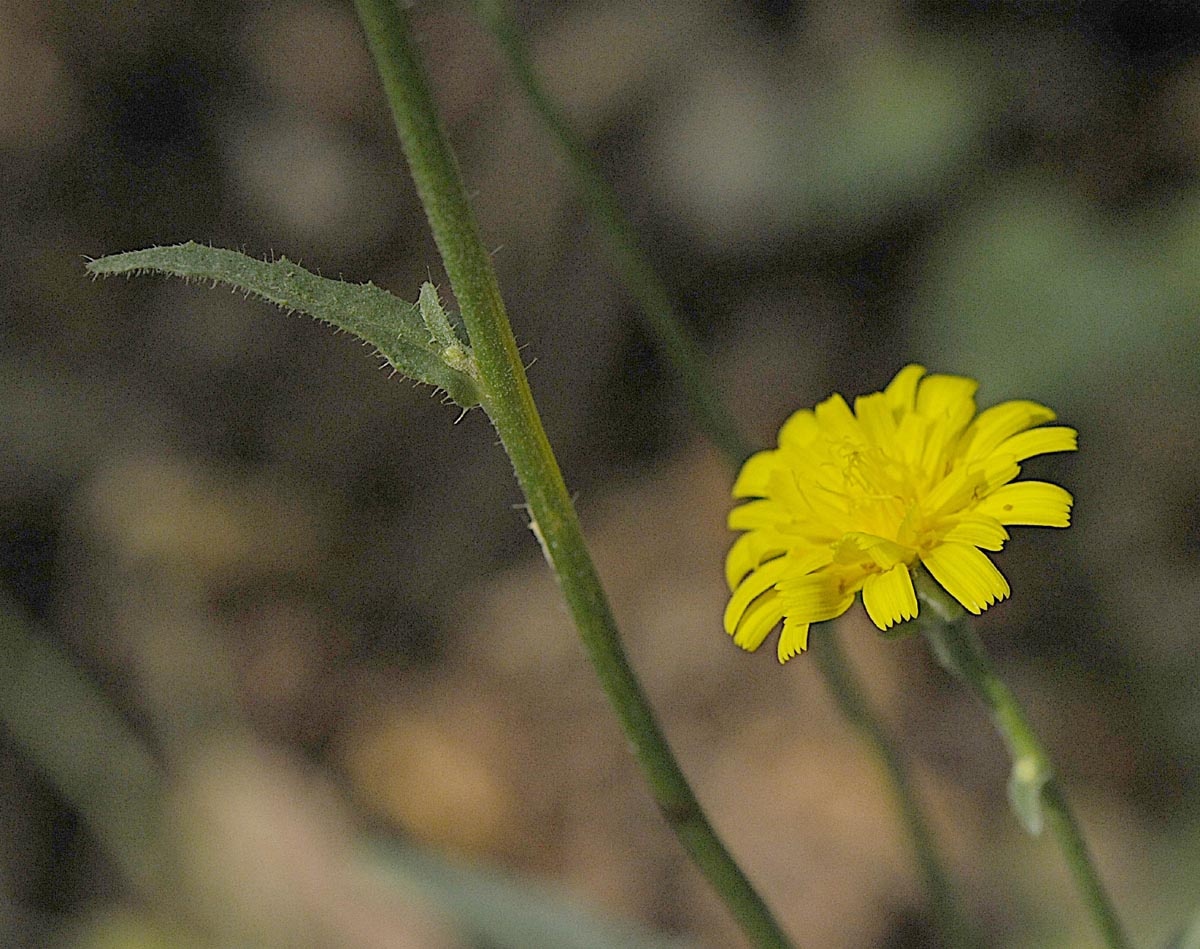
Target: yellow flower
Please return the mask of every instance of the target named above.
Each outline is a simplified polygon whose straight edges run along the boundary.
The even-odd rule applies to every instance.
[[[1072,496],[1058,485],[1037,481],[1013,482],[1020,472],[1019,463],[1032,456],[1076,449],[1077,431],[1063,426],[1034,427],[1055,419],[1054,411],[1031,401],[1008,401],[975,415],[976,380],[950,375],[925,375],[925,368],[913,364],[901,370],[884,391],[856,398],[853,411],[837,393],[814,409],[795,412],[780,429],[777,449],[757,453],[746,461],[732,491],[735,497],[752,499],[730,512],[729,528],[746,532],[734,542],[726,560],[726,576],[732,595],[724,616],[725,629],[743,649],[755,650],[782,619],[778,656],[783,663],[807,647],[809,625],[844,614],[860,589],[869,618],[882,630],[917,616],[918,606],[910,571],[919,562],[966,609],[976,614],[1010,594],[1008,582],[983,551],[999,551],[1009,536],[1006,525],[1068,527]]]

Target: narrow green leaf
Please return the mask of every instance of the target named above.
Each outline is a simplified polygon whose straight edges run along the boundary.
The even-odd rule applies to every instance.
[[[696,949],[689,939],[651,932],[629,922],[607,916],[585,906],[563,892],[392,841],[376,840],[362,853],[368,864],[376,868],[386,880],[399,882],[421,894],[471,938],[499,949]]]
[[[442,360],[449,367],[476,378],[476,369],[469,347],[459,336],[442,306],[437,289],[431,282],[424,282],[421,288],[418,301],[418,308],[422,319],[431,336],[431,344],[440,350]]]
[[[288,310],[302,312],[346,331],[372,345],[400,374],[443,390],[457,403],[466,408],[480,403],[470,350],[451,333],[453,348],[436,333],[433,339],[418,306],[405,302],[373,284],[353,284],[317,276],[283,257],[273,262],[260,261],[237,252],[191,242],[106,256],[88,263],[88,272],[97,275],[160,273],[227,284]]]
[[[443,347],[448,348],[457,344],[461,344],[440,301],[437,289],[431,282],[424,282],[421,288],[418,301],[419,310],[422,318],[433,339]]]
[[[66,653],[39,630],[4,590],[0,590],[0,724],[6,737],[18,745],[62,797],[80,814],[128,883],[144,895],[155,893],[165,871],[158,838],[164,778],[149,752]]]

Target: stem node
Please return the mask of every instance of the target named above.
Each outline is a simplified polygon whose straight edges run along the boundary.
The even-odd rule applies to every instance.
[[[631,743],[656,801],[683,846],[720,895],[753,944],[764,949],[785,949],[791,945],[777,921],[710,825],[662,733],[645,694],[628,663],[612,613],[584,541],[578,519],[536,408],[501,297],[490,255],[484,247],[452,152],[439,124],[429,89],[410,35],[407,14],[394,0],[356,0],[356,6],[380,73],[412,175],[460,308],[483,389],[482,403],[500,437],[527,501],[531,521],[561,588],[592,663]],[[446,333],[429,302],[435,332]]]

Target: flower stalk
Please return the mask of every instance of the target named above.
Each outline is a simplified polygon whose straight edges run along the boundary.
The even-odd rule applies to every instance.
[[[609,246],[615,268],[638,304],[645,326],[679,377],[695,422],[737,471],[753,451],[714,384],[704,351],[679,316],[669,288],[648,257],[617,196],[585,141],[574,129],[561,106],[545,89],[507,0],[473,0],[476,13],[493,36],[523,94],[565,156],[583,202]],[[933,834],[914,791],[905,762],[869,704],[851,666],[844,659],[832,625],[827,628],[817,660],[827,688],[843,716],[857,730],[886,773],[902,821],[912,843],[934,919],[948,946],[977,945],[977,939],[960,911],[948,873],[944,869]]]
[[[668,745],[644,693],[627,660],[611,610],[586,547],[579,522],[534,403],[489,256],[483,244],[452,151],[440,127],[428,85],[410,36],[407,14],[394,0],[356,0],[356,7],[383,82],[405,155],[466,325],[477,369],[481,400],[509,456],[545,554],[554,571],[590,659],[632,745],[660,810],[690,855],[720,895],[753,944],[760,947],[787,947],[791,944],[766,905],[713,830]]]
[[[1012,756],[1013,764],[1008,786],[1009,800],[1017,817],[1027,831],[1037,835],[1047,825],[1058,843],[1091,918],[1109,949],[1129,949],[1130,945],[1101,880],[1080,829],[1054,773],[1050,760],[1017,698],[999,676],[961,605],[921,569],[915,575],[916,594],[927,610],[919,624],[941,665],[962,681],[985,703]]]

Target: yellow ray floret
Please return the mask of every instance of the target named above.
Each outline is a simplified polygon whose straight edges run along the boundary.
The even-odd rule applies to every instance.
[[[868,575],[864,582],[862,594],[864,606],[873,622],[881,629],[886,630],[898,622],[915,618],[917,614],[917,601],[908,566],[899,562],[889,570]]]
[[[779,431],[778,448],[757,453],[746,462],[733,488],[734,496],[745,501],[730,513],[729,528],[744,532],[731,547],[725,573],[731,592],[723,626],[741,648],[754,651],[782,621],[777,653],[781,663],[806,649],[810,625],[842,615],[860,592],[869,617],[881,630],[916,617],[919,610],[910,570],[921,564],[967,610],[977,614],[1010,594],[1009,585],[984,551],[1000,551],[1009,538],[1010,525],[1068,527],[1073,497],[1061,487],[1041,481],[1016,482],[1022,462],[1037,455],[1076,450],[1078,433],[1066,426],[1045,424],[1056,419],[1051,409],[1030,401],[1009,401],[976,414],[976,381],[953,375],[928,375],[922,366],[910,365],[901,370],[883,392],[857,397],[852,408],[840,394],[790,416]]]

